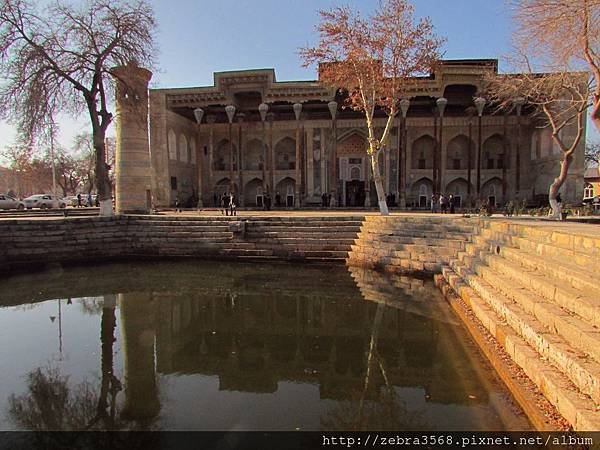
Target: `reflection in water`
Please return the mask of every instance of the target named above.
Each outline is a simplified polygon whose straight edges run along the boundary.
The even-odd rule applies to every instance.
[[[45,290],[29,294],[38,301],[57,298],[105,296],[101,305],[88,299],[83,303],[87,315],[101,312],[100,331],[99,389],[94,390],[89,382],[76,384],[54,369],[47,371],[37,368],[30,370],[26,393],[10,395],[8,408],[13,428],[24,429],[281,429],[394,430],[413,429],[524,429],[528,423],[507,404],[506,396],[473,349],[444,302],[428,282],[353,269],[348,273],[338,268],[284,265],[162,263],[98,266],[85,285],[65,286],[64,280],[78,275],[67,269],[56,276],[42,274]],[[25,303],[14,291],[5,301],[10,305]],[[23,277],[12,277],[7,284],[23,282]],[[54,419],[48,411],[61,411]],[[7,307],[0,314],[11,314]]]

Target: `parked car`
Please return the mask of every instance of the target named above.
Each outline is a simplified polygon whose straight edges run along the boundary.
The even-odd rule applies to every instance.
[[[25,198],[23,201],[27,209],[38,208],[44,209],[53,208],[66,208],[66,203],[61,199],[57,196],[49,194],[38,194]]]
[[[25,208],[25,203],[10,196],[6,195],[0,195],[0,209],[17,209],[21,210]]]
[[[67,196],[61,199],[67,206],[71,206],[76,207],[77,205],[77,197],[75,196]]]

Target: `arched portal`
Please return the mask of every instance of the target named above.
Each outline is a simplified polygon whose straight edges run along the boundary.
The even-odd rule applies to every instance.
[[[230,142],[226,139],[222,139],[217,145],[213,157],[213,170],[218,171],[226,171],[230,170]],[[236,163],[237,147],[233,143],[233,170],[236,170]]]
[[[424,135],[413,142],[411,151],[412,169],[424,169],[428,170],[433,169],[433,158],[436,142],[434,138],[428,135]]]
[[[498,134],[495,134],[488,138],[483,144],[483,151],[481,164],[481,168],[490,170],[493,169],[502,169],[504,165],[504,140],[502,136]]]
[[[285,206],[291,207],[295,206],[294,205],[295,180],[290,177],[286,177],[279,182],[276,186],[276,192],[279,192],[283,201],[284,201]]]
[[[295,140],[289,137],[286,137],[281,140],[275,145],[275,170],[295,170],[296,148],[295,150],[296,144]]]
[[[246,149],[244,158],[243,162],[245,170],[256,171],[262,170],[263,166],[263,145],[261,140],[255,139],[251,139],[246,145]]]
[[[481,189],[481,194],[483,199],[487,201],[490,206],[495,207],[499,205],[501,200],[504,201],[504,199],[501,199],[502,191],[502,181],[498,177],[494,177],[486,182]]]
[[[262,180],[258,178],[254,178],[245,185],[244,190],[244,201],[246,206],[256,206],[261,207],[263,204],[263,185]]]
[[[447,157],[446,166],[447,170],[467,170],[468,168],[469,148],[471,152],[471,168],[475,166],[474,151],[475,147],[473,143],[470,144],[468,137],[464,135],[459,135],[449,141],[447,148]]]
[[[424,177],[412,184],[411,194],[413,205],[420,208],[425,208],[429,206],[431,197],[433,193],[433,182],[428,178]]]
[[[447,196],[452,195],[454,199],[454,205],[458,207],[465,205],[466,200],[468,195],[468,182],[463,178],[456,178],[447,185],[445,192]]]

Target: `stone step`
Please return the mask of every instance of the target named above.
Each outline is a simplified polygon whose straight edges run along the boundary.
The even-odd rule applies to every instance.
[[[350,238],[355,239],[358,235],[358,231],[341,231],[333,230],[325,231],[321,228],[313,231],[309,230],[302,230],[298,229],[290,231],[274,231],[270,230],[266,231],[257,231],[251,228],[246,230],[246,236],[251,237],[278,237],[285,238],[306,236],[310,236],[312,238],[326,238],[330,237],[336,239],[344,238],[348,239]]]
[[[516,235],[534,242],[538,242],[566,250],[570,250],[593,257],[600,258],[600,236],[587,236],[571,232],[564,232],[560,230],[547,229],[543,227],[520,227]]]
[[[406,230],[414,231],[415,230],[422,232],[427,232],[456,233],[468,235],[476,233],[479,229],[476,227],[462,227],[449,224],[437,224],[419,223],[413,224],[401,223],[391,224],[393,223],[375,224],[369,222],[365,222],[362,228],[371,230],[375,232],[392,233],[396,232],[401,233]]]
[[[526,226],[515,224],[504,223],[504,224],[492,222],[488,227],[483,230],[481,234],[495,236],[494,239],[499,240],[502,236],[514,243],[523,242],[528,244],[530,248],[534,248],[536,245],[541,244],[540,251],[546,250],[549,254],[560,254],[564,251],[570,254],[574,254],[598,259],[600,256],[600,237],[591,236],[557,230],[553,228],[548,228],[541,226]]]
[[[371,230],[367,227],[363,227],[360,234],[378,236],[382,235],[404,237],[421,238],[444,239],[467,241],[471,240],[471,233],[446,232],[440,231],[427,231],[419,229],[397,229],[385,234],[378,231]]]
[[[259,245],[266,244],[303,244],[326,245],[344,245],[348,247],[354,243],[355,239],[349,238],[314,238],[311,234],[309,238],[297,237],[268,237],[252,238],[252,242],[253,242]],[[247,239],[249,239],[247,235]]]
[[[253,249],[231,248],[222,248],[222,254],[226,256],[237,256],[246,257],[267,256],[273,256],[273,251],[264,249]]]
[[[339,227],[352,228],[358,228],[362,225],[362,221],[355,222],[334,220],[326,221],[317,221],[299,220],[292,222],[266,222],[262,220],[248,220],[248,226],[254,228],[295,228],[302,227],[325,228]]]
[[[433,246],[448,247],[452,248],[463,249],[466,241],[465,240],[444,238],[424,237],[401,236],[393,235],[381,235],[369,234],[363,235],[362,233],[358,235],[359,240],[363,238],[371,242],[376,241],[380,243],[391,244],[411,244]]]
[[[518,247],[520,249],[531,253],[535,255],[550,259],[558,262],[567,260],[570,264],[575,265],[585,270],[596,266],[599,259],[598,257],[590,256],[577,251],[570,250],[544,243],[537,242],[524,238],[516,236],[512,236],[511,239],[512,246]]]
[[[531,348],[566,375],[575,386],[583,393],[590,396],[596,405],[600,405],[600,364],[592,360],[583,353],[570,345],[566,340],[556,333],[550,332],[531,314],[511,300],[481,277],[457,260],[453,260],[450,266],[475,292],[482,299],[491,307],[501,320],[505,322],[521,337],[526,341]]]
[[[570,284],[573,288],[584,291],[600,292],[600,280],[590,277],[589,273],[576,266],[570,264],[568,260],[564,260],[559,264],[540,257],[528,252],[526,253],[518,249],[505,246],[500,246],[500,255],[507,259],[518,263],[525,268],[532,269],[540,272],[540,275],[550,276],[564,283]]]
[[[505,350],[512,360],[523,369],[525,373],[538,387],[545,396],[571,424],[576,431],[583,431],[600,429],[600,413],[595,402],[586,395],[582,395],[568,377],[532,348],[525,339],[503,321],[501,317],[450,267],[444,267],[443,272],[444,278],[452,288],[467,304],[481,323]]]
[[[231,239],[233,237],[233,233],[228,231],[213,232],[191,231],[184,230],[178,231],[163,231],[147,230],[147,231],[136,233],[134,237],[145,238],[161,237],[176,238],[180,238],[182,239],[195,237],[208,239],[215,238],[227,238]]]
[[[183,231],[194,232],[229,232],[229,225],[174,225],[152,224],[147,226],[128,226],[128,231],[134,231],[137,233],[142,233],[150,231],[167,232],[179,232]]]
[[[558,306],[579,316],[590,322],[593,326],[600,327],[600,297],[597,295],[589,294],[574,288],[559,280],[554,279],[550,277],[541,275],[537,271],[528,269],[503,258],[501,256],[489,254],[485,256],[485,262],[494,270],[510,278],[524,287]]]
[[[335,232],[352,233],[356,234],[360,231],[360,227],[348,226],[307,226],[303,225],[293,226],[270,227],[266,226],[258,226],[254,224],[247,224],[246,228],[247,232],[260,233],[270,232],[273,233],[283,233],[285,232],[290,233],[327,232],[331,233]]]
[[[504,295],[518,304],[526,311],[534,316],[549,331],[557,333],[563,337],[570,345],[600,362],[600,329],[594,326],[588,321],[572,314],[518,283],[512,279],[492,269],[478,258],[466,257],[463,261],[466,265]]]

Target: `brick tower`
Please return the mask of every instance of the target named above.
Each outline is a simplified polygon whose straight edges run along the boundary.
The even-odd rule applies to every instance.
[[[131,62],[126,65],[115,68],[112,73],[116,81],[116,164],[115,172],[116,186],[116,213],[148,213],[151,209],[151,168],[148,133],[148,84],[152,76],[151,72],[146,69],[138,67],[135,62]]]

